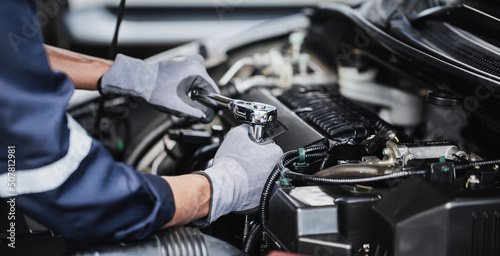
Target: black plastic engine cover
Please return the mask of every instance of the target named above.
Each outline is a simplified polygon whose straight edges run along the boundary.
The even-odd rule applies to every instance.
[[[332,190],[327,187],[310,186],[294,187],[281,187],[277,184],[270,199],[269,210],[269,228],[268,233],[284,250],[311,255],[365,255],[365,247],[370,240],[371,230],[372,225],[370,216],[372,206],[379,201],[380,197],[375,194],[362,193],[357,195],[351,194],[344,190]]]
[[[316,128],[323,134],[330,139],[344,141],[350,139],[357,139],[362,140],[376,133],[377,128],[365,115],[367,111],[341,95],[338,91],[319,88],[313,89],[295,88],[285,92],[278,98],[291,108],[300,112],[298,115],[304,120]]]
[[[447,185],[436,183],[432,183],[420,177],[415,176],[407,179],[382,198],[374,207],[375,215],[373,234],[373,240],[378,246],[376,255],[483,255],[487,256],[500,255],[500,194],[494,190],[487,191],[461,192],[454,191]]]

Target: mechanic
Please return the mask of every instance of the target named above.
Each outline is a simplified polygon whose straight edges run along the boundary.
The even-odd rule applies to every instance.
[[[257,207],[264,182],[281,155],[281,149],[273,142],[257,144],[248,137],[249,127],[245,125],[233,129],[229,132],[215,156],[213,167],[199,173],[170,177],[163,177],[136,171],[130,166],[115,161],[103,146],[89,136],[82,127],[64,111],[75,88],[93,90],[99,89],[101,93],[125,94],[141,97],[153,106],[170,113],[210,123],[214,115],[213,110],[190,99],[186,94],[195,87],[218,93],[218,88],[206,72],[203,57],[197,56],[168,60],[153,64],[119,54],[114,62],[43,45],[40,32],[36,22],[36,5],[34,0],[9,0],[3,2],[0,12],[0,153],[0,196],[6,201],[14,199],[15,207],[69,240],[79,248],[102,242],[143,239],[158,229],[174,225],[181,225],[194,221],[202,225],[213,221],[226,213],[248,210]],[[8,169],[8,147],[15,148],[15,164]],[[8,186],[9,172],[15,175],[15,187]],[[0,222],[8,221],[6,216],[0,216]]]

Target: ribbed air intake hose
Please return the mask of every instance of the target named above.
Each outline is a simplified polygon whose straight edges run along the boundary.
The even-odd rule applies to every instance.
[[[169,256],[211,256],[234,255],[246,255],[235,247],[219,239],[201,233],[198,229],[187,227],[173,227],[161,230],[148,238],[140,241],[132,242],[124,242],[95,246],[84,251],[78,252],[74,256],[130,256],[134,255]]]

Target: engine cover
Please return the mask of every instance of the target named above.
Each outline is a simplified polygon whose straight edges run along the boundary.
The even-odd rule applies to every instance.
[[[367,118],[367,111],[341,95],[336,91],[317,88],[318,89],[310,89],[301,88],[288,90],[280,96],[280,100],[292,109],[298,111],[298,115],[304,120],[313,126],[330,139],[344,141],[350,139],[357,139],[361,140],[366,138],[375,133],[377,129],[372,121]]]
[[[487,191],[475,191],[459,192],[453,191],[448,185],[430,182],[420,177],[414,176],[404,181],[381,199],[374,207],[375,216],[373,234],[373,241],[379,246],[377,255],[489,255],[500,255],[500,198],[497,193],[491,193]]]
[[[275,189],[270,201],[269,222],[269,228],[268,232],[283,248],[287,250],[310,255],[357,255],[357,252],[364,252],[370,248],[366,247],[370,238],[372,206],[380,199],[379,195],[370,193],[349,193],[343,189],[337,190],[332,187],[307,186],[293,187]],[[278,183],[275,187],[279,187]]]

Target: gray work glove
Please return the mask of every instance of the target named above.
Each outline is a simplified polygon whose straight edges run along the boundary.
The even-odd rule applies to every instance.
[[[211,197],[209,214],[206,220],[198,220],[192,223],[196,225],[203,225],[214,221],[221,216],[233,212],[247,212],[256,209],[259,204],[262,190],[269,175],[283,153],[282,149],[278,146],[270,139],[266,143],[260,144],[253,141],[249,136],[249,125],[245,124],[232,129],[227,135],[217,152],[214,159],[213,166],[203,171],[197,173],[205,176],[209,179],[211,186]]]
[[[200,89],[209,92],[219,93],[219,89],[207,73],[205,66],[203,57],[197,55],[180,58],[176,58],[155,63],[147,63],[141,60],[119,54],[116,58],[114,63],[108,71],[102,76],[99,88],[100,94],[113,94],[130,95],[140,97],[147,101],[151,105],[159,110],[179,116],[197,120],[206,123],[212,121],[214,117],[214,112],[211,108],[191,99],[187,94],[196,89]]]

